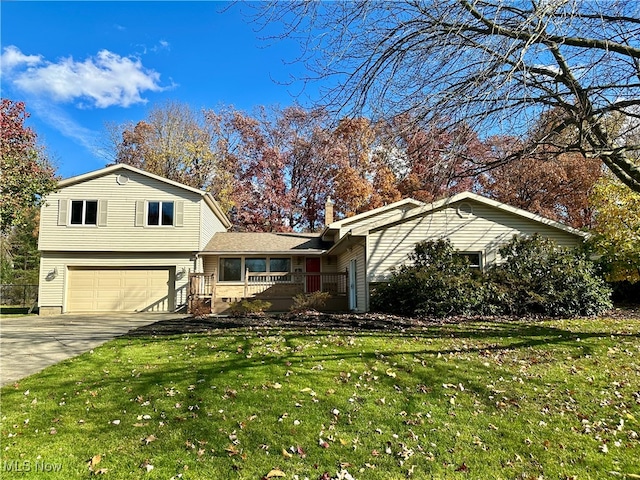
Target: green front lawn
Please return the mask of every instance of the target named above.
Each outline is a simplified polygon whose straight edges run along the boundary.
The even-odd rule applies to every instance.
[[[264,477],[295,479],[505,478],[552,478],[561,479],[640,478],[640,321],[636,319],[587,319],[534,322],[475,322],[435,325],[420,328],[353,331],[294,330],[262,327],[212,331],[208,333],[119,339],[2,389],[1,438],[2,478],[44,478],[83,478],[102,473],[106,478],[193,479],[260,479]]]

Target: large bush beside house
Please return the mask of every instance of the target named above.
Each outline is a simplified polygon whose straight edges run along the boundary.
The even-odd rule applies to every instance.
[[[407,315],[451,316],[456,315],[515,314],[541,314],[551,316],[566,316],[595,315],[611,307],[611,290],[597,274],[594,264],[578,249],[559,248],[550,240],[537,236],[527,237],[515,237],[499,251],[505,261],[484,273],[470,268],[465,258],[457,254],[448,240],[427,241],[418,243],[409,258],[410,262],[394,270],[389,281],[376,287],[372,293],[372,308],[378,311]]]
[[[459,314],[473,314],[482,310],[486,304],[484,286],[480,278],[471,271],[465,258],[458,255],[448,240],[442,240],[420,242],[415,247],[414,251],[409,257],[410,263],[395,269],[389,282],[376,287],[371,297],[372,309],[379,311],[404,315],[428,315],[443,316]]]
[[[488,271],[487,281],[507,291],[500,303],[505,313],[521,314],[536,313],[552,316],[564,316],[595,315],[611,307],[611,290],[602,277],[597,274],[595,264],[589,260],[584,252],[576,248],[559,248],[552,240],[535,235],[531,237],[515,237],[499,251],[505,261]]]

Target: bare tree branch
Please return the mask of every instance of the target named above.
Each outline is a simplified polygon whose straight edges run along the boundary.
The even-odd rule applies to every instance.
[[[612,0],[605,2],[574,0],[411,0],[387,2],[370,0],[323,2],[294,1],[262,3],[263,20],[281,22],[285,27],[282,37],[299,38],[304,48],[303,61],[316,76],[307,80],[329,80],[330,89],[323,92],[331,110],[346,115],[368,115],[374,119],[409,113],[415,121],[429,123],[437,118],[442,127],[466,123],[486,136],[498,134],[522,135],[546,112],[560,110],[566,120],[558,127],[576,134],[576,143],[564,146],[568,152],[578,148],[587,156],[599,156],[605,165],[629,187],[640,193],[640,170],[637,163],[638,137],[624,133],[636,127],[611,131],[610,118],[618,114],[637,125],[640,113],[640,3],[635,0]]]

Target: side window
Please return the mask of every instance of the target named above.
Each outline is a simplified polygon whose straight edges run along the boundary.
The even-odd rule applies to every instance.
[[[174,202],[149,201],[147,208],[147,225],[154,226],[169,226],[174,225]]]
[[[458,254],[462,257],[467,259],[470,268],[479,270],[482,269],[482,256],[480,252],[461,252]]]
[[[71,204],[70,225],[97,225],[98,211],[98,201],[78,200],[72,200]]]

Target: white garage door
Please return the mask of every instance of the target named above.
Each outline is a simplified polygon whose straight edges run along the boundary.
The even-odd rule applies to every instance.
[[[150,269],[136,268],[122,269],[100,268],[70,268],[69,273],[67,301],[67,312],[90,312],[113,311],[131,312],[138,311],[167,311],[173,308],[170,304],[169,269]]]

